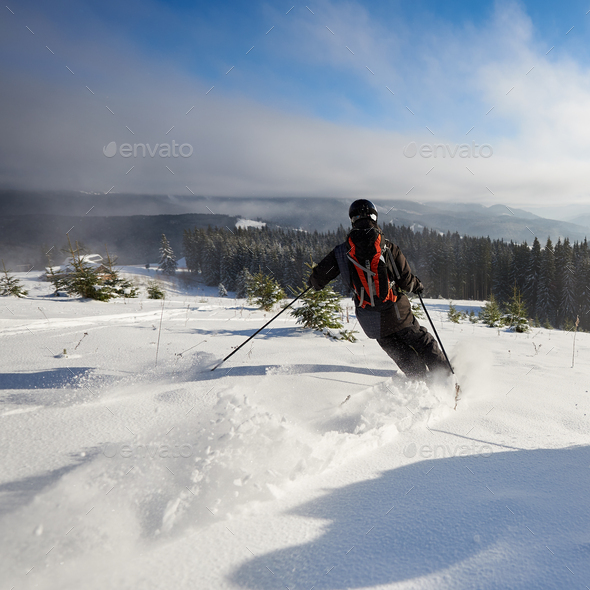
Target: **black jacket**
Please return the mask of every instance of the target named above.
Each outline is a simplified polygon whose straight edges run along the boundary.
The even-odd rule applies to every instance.
[[[398,292],[398,297],[396,302],[391,308],[384,311],[375,311],[368,307],[364,308],[356,307],[357,318],[366,334],[371,338],[382,338],[412,325],[414,320],[410,302],[406,295]],[[334,248],[313,270],[309,279],[309,284],[316,290],[321,290],[332,280],[341,274],[342,256],[338,262],[338,248],[349,249],[348,242]],[[409,264],[398,246],[386,239],[386,247],[390,249],[400,277],[395,282],[398,290],[409,292],[418,284],[417,278],[412,274]],[[348,274],[345,268],[344,273]]]

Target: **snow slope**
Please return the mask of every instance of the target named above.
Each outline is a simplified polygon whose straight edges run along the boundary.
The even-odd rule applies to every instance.
[[[4,298],[0,313],[0,421],[0,580],[5,588],[390,588],[590,588],[589,429],[590,334],[577,334],[575,367],[572,363],[572,333],[537,329],[525,335],[446,320],[447,301],[426,300],[437,329],[453,361],[463,392],[456,411],[449,382],[413,383],[404,378],[377,345],[360,334],[356,343],[340,342],[299,328],[286,313],[215,371],[209,370],[270,317],[240,300],[215,297],[215,289],[183,287],[179,279],[168,284],[166,302],[139,299],[106,303],[49,297],[50,287],[34,277],[21,275],[31,293],[28,299]],[[155,271],[126,268],[140,282]],[[479,302],[454,302],[459,309],[477,309]]]

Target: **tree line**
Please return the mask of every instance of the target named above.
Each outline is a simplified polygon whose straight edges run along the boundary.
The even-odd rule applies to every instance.
[[[539,325],[569,329],[579,316],[581,329],[590,330],[590,253],[587,241],[570,243],[568,237],[553,244],[549,237],[544,245],[535,237],[531,245],[481,237],[460,236],[457,232],[445,234],[425,228],[417,233],[408,227],[387,224],[382,227],[384,235],[401,248],[414,272],[424,283],[426,296],[435,298],[488,300],[492,294],[500,304],[507,304],[516,289],[522,294],[528,317]],[[318,262],[336,245],[346,239],[348,231],[341,226],[334,232],[321,233],[279,228],[219,229],[215,228],[184,230],[183,249],[189,271],[198,274],[207,285],[216,286],[221,283],[229,290],[243,293],[245,272],[270,274],[290,295],[302,286],[307,275],[305,264],[311,260]],[[344,295],[346,290],[339,277],[334,283],[334,289]]]

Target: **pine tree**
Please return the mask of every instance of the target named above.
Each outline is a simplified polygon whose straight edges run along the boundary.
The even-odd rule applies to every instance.
[[[10,272],[6,267],[2,259],[3,271],[4,276],[0,276],[0,296],[15,296],[20,298],[28,296],[28,291],[22,287],[21,281],[17,278],[9,274]]]
[[[578,262],[576,266],[575,289],[577,295],[576,300],[576,304],[579,310],[580,323],[580,327],[586,330],[590,330],[590,252],[585,240],[580,249],[578,256]]]
[[[527,243],[517,244],[510,242],[510,248],[513,255],[509,278],[509,287],[508,291],[505,295],[506,299],[503,301],[508,301],[514,285],[522,292],[524,291],[527,280],[527,273],[529,268],[531,251]]]
[[[103,263],[108,272],[103,282],[104,289],[109,291],[111,297],[117,297],[134,298],[138,296],[138,289],[130,280],[122,278],[118,269],[115,267],[116,259],[113,259],[105,246],[107,257],[106,263]]]
[[[183,233],[183,251],[185,255],[187,269],[192,273],[197,273],[201,271],[199,250],[201,230],[195,228],[194,233],[189,229],[185,229]]]
[[[529,259],[526,271],[526,279],[524,287],[524,299],[532,317],[538,315],[537,308],[537,298],[541,260],[541,249],[539,241],[536,236],[529,253]]]
[[[304,328],[308,328],[321,331],[327,329],[340,329],[344,327],[338,319],[341,313],[340,300],[340,296],[334,292],[331,287],[327,287],[319,291],[310,290],[302,296],[300,300],[302,303],[298,308],[291,311],[291,315],[297,319],[297,323],[302,324]]]
[[[174,254],[165,234],[162,234],[161,240],[160,253],[161,258],[159,263],[158,270],[162,271],[165,275],[174,275],[176,271],[177,267],[177,263]]]
[[[555,291],[555,263],[553,246],[550,238],[548,238],[545,248],[541,251],[541,256],[539,272],[539,278],[537,284],[536,307],[536,315],[542,323],[555,324],[557,299]]]
[[[493,294],[491,294],[489,299],[481,309],[479,313],[479,318],[482,322],[490,327],[499,327],[503,323],[501,310]]]
[[[265,311],[271,311],[274,304],[279,301],[285,298],[285,293],[275,279],[259,271],[249,279],[247,286],[247,293],[249,302],[256,304]]]
[[[49,254],[47,254],[48,265],[46,268],[46,280],[52,284],[54,288],[54,295],[58,295],[61,291],[65,291],[65,279],[62,273],[57,274],[54,268],[53,263]]]
[[[449,309],[447,315],[448,319],[452,322],[455,323],[459,323],[462,318],[464,317],[462,313],[458,311],[451,301],[450,303],[449,301]]]
[[[201,267],[202,271],[203,279],[206,285],[211,286],[217,285],[221,282],[220,271],[220,253],[218,252],[215,244],[211,237],[207,237],[203,242],[203,247]]]
[[[514,256],[511,248],[502,241],[494,245],[492,257],[492,291],[498,301],[505,302],[509,299],[511,291],[511,272]]]
[[[218,288],[218,293],[220,297],[226,297],[228,296],[228,292],[223,283],[219,283]]]
[[[165,299],[165,293],[159,282],[154,280],[149,280],[147,287],[148,299]]]
[[[563,326],[566,321],[575,322],[577,315],[576,292],[576,276],[581,270],[581,265],[575,265],[573,252],[568,238],[564,238],[561,260],[562,268],[560,268],[561,279],[560,284],[560,289],[558,297],[559,305],[559,325]]]
[[[252,280],[252,276],[245,267],[238,275],[236,282],[236,297],[240,299],[247,298],[248,296],[248,292],[247,290],[249,282]]]
[[[512,297],[508,306],[506,314],[504,316],[504,323],[509,326],[514,328],[516,332],[525,332],[529,330],[529,325],[527,317],[527,311],[521,294],[515,286],[514,288]]]
[[[230,234],[230,238],[226,238],[222,246],[222,254],[219,266],[220,280],[219,282],[231,291],[236,291],[236,280],[239,270],[237,267],[237,250]]]
[[[78,295],[84,298],[88,298],[103,301],[108,301],[112,296],[110,289],[104,287],[104,283],[99,275],[98,270],[89,263],[85,255],[84,249],[76,242],[76,248],[72,246],[69,236],[68,237],[68,248],[66,251],[69,255],[68,264],[63,273],[61,284],[63,289],[70,295]]]
[[[331,286],[328,286],[318,292],[313,289],[308,290],[300,299],[301,304],[298,308],[291,311],[291,315],[297,319],[297,323],[302,324],[304,328],[312,329],[321,331],[335,338],[347,340],[351,342],[357,341],[353,331],[342,330],[343,326],[339,319],[342,313],[342,309],[340,303],[341,297],[333,290]],[[313,268],[313,262],[306,264],[307,269],[306,274],[308,277]],[[340,330],[338,337],[329,330]]]
[[[46,271],[46,279],[53,284],[56,292],[63,291],[69,295],[74,295],[106,302],[115,297],[136,297],[138,293],[137,287],[130,281],[121,277],[115,266],[116,261],[112,258],[107,249],[106,263],[103,259],[102,268],[98,268],[89,262],[84,250],[77,241],[74,248],[68,236],[68,248],[64,251],[69,255],[66,266],[56,273],[49,256]]]

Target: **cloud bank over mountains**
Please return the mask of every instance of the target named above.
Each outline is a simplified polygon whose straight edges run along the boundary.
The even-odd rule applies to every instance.
[[[587,178],[590,78],[588,65],[574,58],[565,39],[549,53],[522,6],[501,2],[483,23],[462,26],[435,20],[420,30],[403,19],[381,22],[367,4],[319,2],[312,15],[302,7],[288,14],[265,7],[265,18],[277,26],[255,46],[251,63],[242,55],[237,67],[216,77],[178,58],[174,52],[155,54],[121,31],[105,43],[109,23],[97,12],[87,11],[75,17],[85,24],[86,36],[75,30],[76,21],[54,18],[49,10],[6,13],[0,23],[4,59],[0,109],[3,131],[0,141],[0,186],[7,188],[218,196],[358,197],[512,204],[518,206],[582,202],[588,197]],[[222,71],[226,64],[203,52],[201,57]],[[324,75],[334,80],[331,92],[319,79]],[[245,46],[257,35],[248,29],[243,32]],[[161,6],[148,2],[146,6],[158,16]],[[416,145],[415,157],[408,157],[408,145]],[[109,146],[117,146],[111,157],[103,151]],[[25,29],[30,22],[34,37]]]

